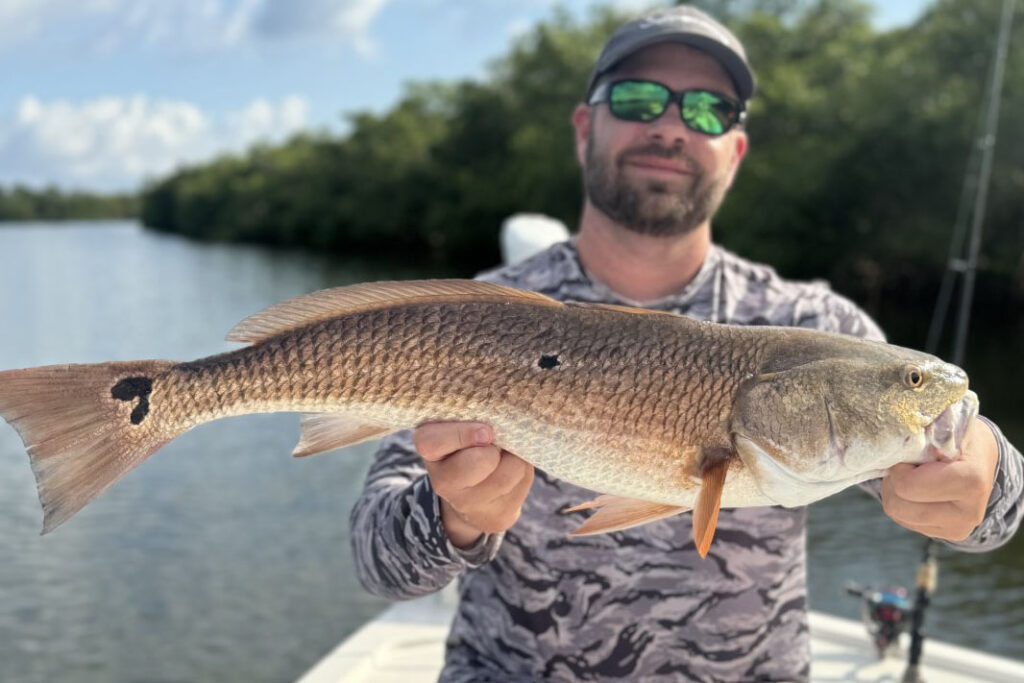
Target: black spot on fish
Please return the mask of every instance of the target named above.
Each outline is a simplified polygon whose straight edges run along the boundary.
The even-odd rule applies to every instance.
[[[133,401],[138,398],[138,402],[134,407],[130,416],[131,424],[139,425],[149,412],[149,396],[152,390],[152,378],[138,376],[123,379],[112,387],[111,394],[113,398],[124,401]]]
[[[537,365],[542,369],[553,369],[561,364],[557,355],[542,355]]]

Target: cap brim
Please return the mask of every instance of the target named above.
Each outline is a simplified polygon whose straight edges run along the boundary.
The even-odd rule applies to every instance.
[[[753,95],[755,88],[753,75],[748,65],[730,48],[718,41],[702,35],[674,33],[651,35],[622,47],[612,53],[603,55],[604,59],[596,65],[588,84],[587,97],[591,94],[598,79],[604,74],[612,70],[626,58],[640,50],[661,43],[675,43],[688,45],[708,54],[721,64],[732,81],[740,100],[746,102]]]

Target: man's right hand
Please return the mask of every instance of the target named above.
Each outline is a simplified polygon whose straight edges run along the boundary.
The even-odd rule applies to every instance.
[[[424,462],[434,490],[439,497],[442,522],[451,542],[457,547],[469,547],[484,533],[498,533],[511,527],[518,519],[534,478],[534,467],[520,458],[495,446],[493,428],[486,424],[473,422],[436,422],[421,425],[413,432],[413,443]]]

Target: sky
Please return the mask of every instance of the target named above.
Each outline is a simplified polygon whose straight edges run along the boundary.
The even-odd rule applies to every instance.
[[[561,6],[581,18],[599,3],[636,11],[658,3],[645,0],[300,0],[0,0],[0,187],[18,184],[104,192],[129,191],[186,163],[200,162],[226,152],[241,152],[257,141],[278,142],[303,129],[345,131],[345,114],[364,110],[383,111],[399,99],[406,81],[486,77],[488,63],[506,52],[512,40]],[[927,4],[927,0],[875,0],[874,25],[884,29],[912,22]]]

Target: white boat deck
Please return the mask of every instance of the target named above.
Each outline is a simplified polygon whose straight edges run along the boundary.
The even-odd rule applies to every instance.
[[[300,679],[299,683],[423,683],[436,681],[443,662],[444,641],[454,609],[454,598],[447,592],[410,601],[395,604],[343,642]],[[813,612],[810,616],[812,643],[812,681],[821,682],[845,681],[900,682],[905,668],[905,660],[892,658],[879,661],[861,623]],[[927,683],[971,682],[976,683],[1024,683],[1024,663],[986,654],[934,640],[925,641],[922,676]],[[904,654],[909,640],[904,636],[903,649]]]

